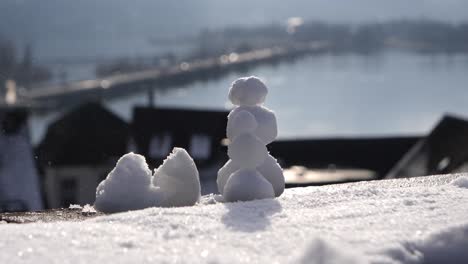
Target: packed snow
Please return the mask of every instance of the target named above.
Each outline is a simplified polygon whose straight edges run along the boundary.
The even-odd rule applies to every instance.
[[[132,153],[128,153],[120,158],[115,167],[103,181],[97,186],[96,195],[95,208],[103,212],[117,212],[141,209],[154,206],[163,206],[167,207],[176,206],[190,206],[195,204],[199,200],[200,194],[200,185],[198,171],[194,162],[187,152],[183,149],[175,147],[173,151],[160,167],[155,170],[154,175],[152,175],[144,157],[140,155]]]
[[[314,187],[287,189],[280,198],[232,203],[219,203],[214,195],[203,197],[197,205],[190,207],[164,208],[160,207],[103,216],[81,222],[67,222],[0,225],[0,263],[169,263],[425,263],[466,263],[468,254],[468,190],[453,183],[467,178],[468,174],[460,174],[354,183]]]
[[[217,187],[226,202],[245,201],[277,197],[282,194],[285,186],[284,176],[281,168],[274,158],[269,154],[266,145],[272,142],[277,136],[276,118],[274,113],[262,105],[268,92],[266,85],[258,78],[253,76],[241,78],[232,83],[229,93],[229,98],[236,107],[229,113],[226,133],[230,143],[228,147],[228,155],[230,159],[218,172]]]

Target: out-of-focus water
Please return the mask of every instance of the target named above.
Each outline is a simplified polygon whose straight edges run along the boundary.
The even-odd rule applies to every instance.
[[[265,105],[276,112],[279,126],[279,136],[283,138],[345,136],[371,136],[427,133],[446,111],[468,117],[468,55],[447,56],[443,55],[430,56],[407,53],[389,52],[374,56],[346,55],[329,55],[311,56],[292,62],[284,63],[274,66],[260,66],[249,71],[246,75],[256,75],[264,79],[270,89]],[[198,82],[182,87],[176,87],[164,93],[155,93],[156,106],[169,107],[228,109],[232,106],[227,102],[227,94],[230,83],[242,74],[232,73],[220,79],[206,82]],[[130,122],[132,108],[137,105],[146,105],[148,101],[147,94],[142,92],[123,98],[109,100],[105,102],[110,109]],[[45,128],[45,124],[60,115],[55,113],[47,116],[35,117],[31,120],[34,142],[39,140]]]

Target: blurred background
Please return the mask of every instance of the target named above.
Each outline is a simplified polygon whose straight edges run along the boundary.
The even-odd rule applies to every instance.
[[[185,147],[194,158],[199,168],[204,193],[216,192],[216,171],[227,161],[225,136],[226,116],[232,107],[227,100],[227,92],[232,81],[241,76],[256,75],[265,81],[270,91],[265,105],[276,112],[280,138],[267,147],[284,167],[287,187],[318,185],[354,181],[419,176],[468,170],[468,28],[468,0],[417,0],[413,1],[353,0],[230,1],[224,0],[173,1],[147,0],[78,0],[1,0],[0,7],[0,211],[20,211],[62,207],[77,204],[93,203],[96,186],[113,167],[120,156],[129,151],[144,155],[152,169],[157,167],[174,146]]]

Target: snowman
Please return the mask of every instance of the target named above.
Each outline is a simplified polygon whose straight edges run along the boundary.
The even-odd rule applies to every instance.
[[[228,114],[227,136],[230,141],[228,148],[228,155],[230,159],[218,172],[217,183],[219,191],[227,202],[272,198],[280,196],[284,192],[285,183],[282,169],[274,158],[268,152],[266,145],[272,142],[277,137],[277,126],[275,114],[270,110],[263,106],[268,90],[265,84],[258,78],[253,76],[241,78],[232,83],[229,93],[229,99],[236,107]]]

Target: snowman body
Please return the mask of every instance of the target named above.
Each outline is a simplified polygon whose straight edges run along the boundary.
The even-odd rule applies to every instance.
[[[268,153],[266,145],[272,142],[277,136],[277,127],[275,114],[267,108],[262,105],[265,100],[268,91],[264,83],[256,77],[247,77],[238,79],[232,84],[229,94],[229,98],[236,107],[228,114],[227,136],[230,141],[228,148],[228,155],[230,159],[218,172],[217,184],[219,191],[227,202],[255,200],[259,199],[272,198],[280,196],[284,190],[284,176],[281,168],[275,159]]]

